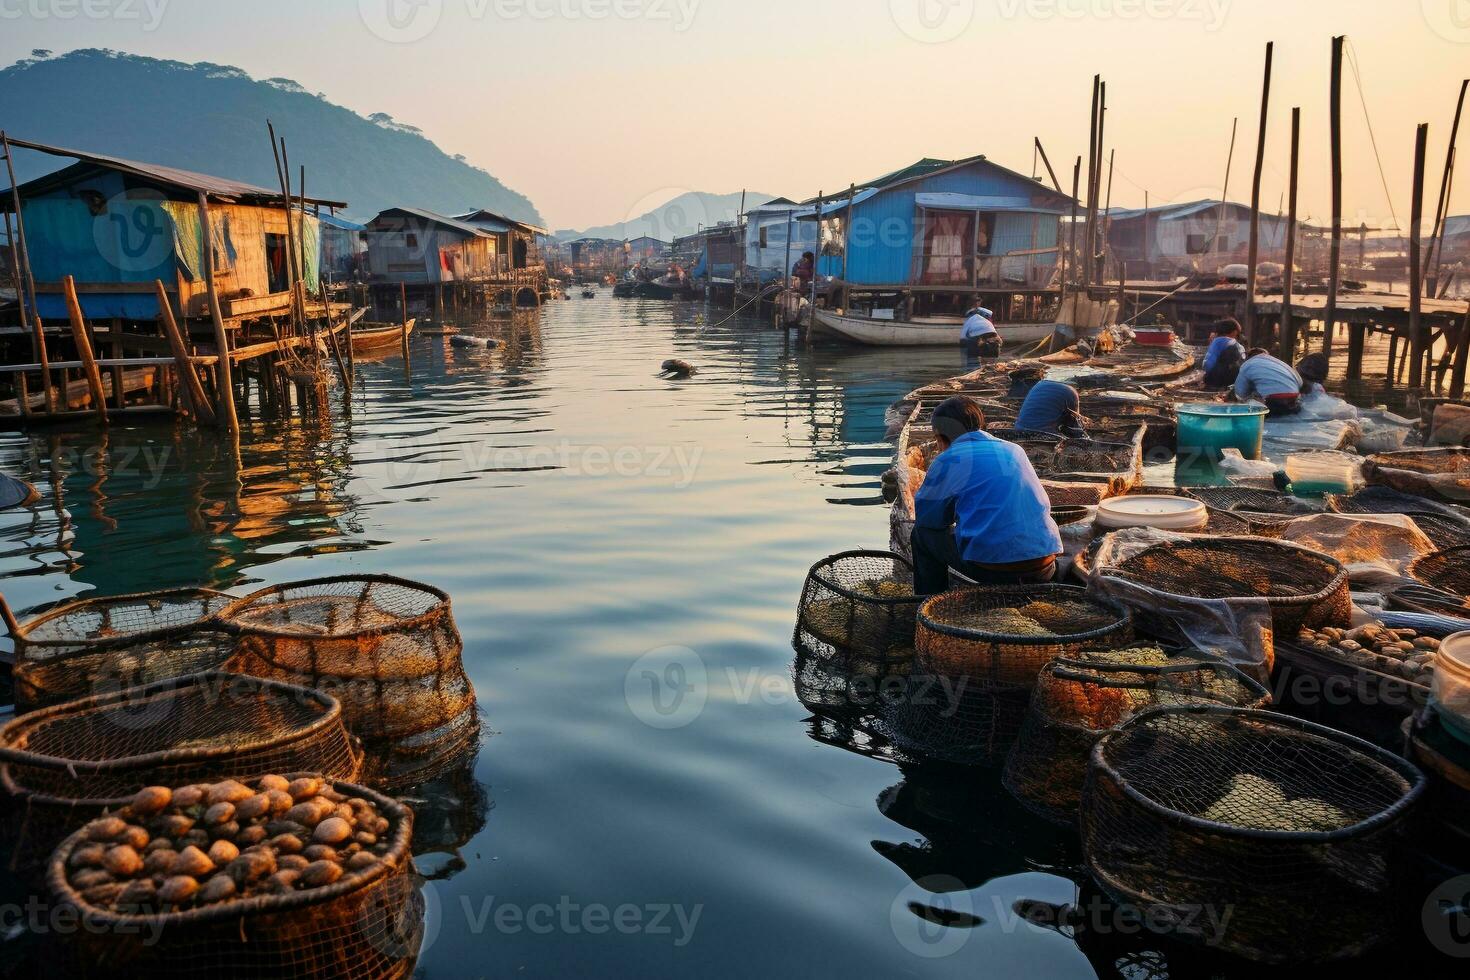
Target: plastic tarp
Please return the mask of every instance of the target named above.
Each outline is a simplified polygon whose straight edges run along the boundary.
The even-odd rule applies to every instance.
[[[170,218],[179,264],[189,278],[196,282],[203,281],[206,277],[203,249],[203,230],[197,205],[183,202],[165,201],[162,206]],[[216,271],[230,271],[234,266],[237,254],[231,233],[229,215],[212,211],[210,215],[212,242],[214,246]]]
[[[1351,515],[1326,513],[1298,518],[1285,526],[1281,539],[1334,557],[1344,564],[1354,585],[1378,585],[1399,578],[1411,561],[1437,550],[1434,545],[1409,516],[1401,514]]]
[[[111,206],[95,215],[84,200],[69,198],[36,198],[23,203],[29,257],[34,277],[38,282],[59,282],[65,275],[73,275],[79,283],[144,283],[159,279],[170,282],[176,273],[171,219],[158,200],[126,199],[126,206]],[[157,300],[150,294],[126,292],[104,293],[88,290],[79,296],[84,315],[94,319],[151,319],[157,315]],[[68,314],[63,296],[49,292],[38,297],[38,311],[44,319],[66,319]]]

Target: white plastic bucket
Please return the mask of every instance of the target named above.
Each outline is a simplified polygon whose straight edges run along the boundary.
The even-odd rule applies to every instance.
[[[1442,640],[1436,659],[1431,699],[1442,721],[1450,731],[1470,743],[1470,632],[1460,632]]]
[[[1190,498],[1160,495],[1132,495],[1107,499],[1098,504],[1096,522],[1100,528],[1111,530],[1141,527],[1175,531],[1187,531],[1202,529],[1208,521],[1208,512],[1204,504]]]

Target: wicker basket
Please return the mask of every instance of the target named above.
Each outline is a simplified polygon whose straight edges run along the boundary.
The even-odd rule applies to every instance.
[[[140,789],[150,785],[178,785],[231,778],[250,779],[281,771],[312,771],[350,780],[359,777],[363,757],[344,728],[340,703],[322,692],[256,678],[216,672],[169,680],[42,709],[13,720],[0,729],[0,789],[8,799],[16,846],[14,867],[25,866],[82,823],[109,807],[121,805]]]
[[[1425,785],[1423,774],[1401,758],[1343,733],[1270,712],[1209,705],[1151,708],[1104,736],[1093,749],[1080,814],[1086,864],[1099,885],[1116,901],[1141,909],[1177,939],[1201,942],[1262,963],[1323,962],[1358,955],[1391,935],[1400,905],[1397,876],[1403,864],[1398,853]]]
[[[126,914],[90,905],[66,880],[66,864],[74,849],[83,843],[83,833],[73,834],[57,849],[48,866],[47,885],[55,901],[78,911],[83,925],[67,945],[68,958],[90,976],[219,977],[396,978],[410,976],[424,935],[424,900],[412,876],[413,812],[402,804],[364,787],[334,780],[334,788],[346,796],[367,799],[390,824],[391,845],[381,859],[365,871],[350,875],[329,886],[279,895],[260,896],[180,911],[149,915]]]
[[[1412,563],[1408,570],[1411,577],[1423,584],[1470,600],[1470,546],[1461,546],[1422,557]]]
[[[132,595],[88,599],[59,606],[19,627],[16,635],[15,704],[20,713],[90,695],[218,669],[230,655],[234,639],[213,624],[215,617],[234,597],[207,589],[183,589]]]
[[[810,568],[803,589],[792,643],[798,655],[798,689],[810,688],[814,696],[837,703],[846,699],[849,684],[858,679],[864,683],[906,673],[912,663],[916,612],[924,598],[913,595],[913,565],[896,553],[876,551],[851,551],[826,558]]]
[[[1143,710],[1163,705],[1213,703],[1244,707],[1265,707],[1272,699],[1265,687],[1225,663],[1196,654],[1169,655],[1156,648],[1134,649],[1087,653],[1050,662],[1041,673],[1018,741],[1007,759],[1003,784],[1027,807],[1050,821],[1066,824],[1075,823],[1092,747],[1105,732]]]
[[[1431,500],[1462,504],[1470,503],[1470,450],[1448,448],[1413,450],[1370,456],[1363,469],[1369,483],[1424,497]]]
[[[449,596],[436,588],[389,576],[344,576],[288,584],[263,590],[229,605],[219,618],[241,638],[226,669],[325,690],[341,700],[347,728],[364,740],[398,740],[434,730],[464,715],[474,703],[474,692],[461,662],[462,642],[452,617]]]

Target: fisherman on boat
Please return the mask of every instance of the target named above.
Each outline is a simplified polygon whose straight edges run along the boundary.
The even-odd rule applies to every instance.
[[[961,334],[961,344],[967,359],[997,359],[1001,354],[1001,338],[992,321],[994,314],[989,309],[976,305],[967,312]]]
[[[1062,382],[1044,379],[1044,372],[1036,368],[1023,368],[1011,373],[1012,384],[1011,395],[1024,394],[1024,399],[1014,427],[1019,430],[1077,438],[1085,438],[1084,420],[1080,410],[1080,398],[1075,388]]]
[[[1022,446],[995,438],[984,431],[985,418],[978,404],[967,396],[957,396],[940,403],[933,412],[932,424],[940,449],[915,497],[915,524],[912,537],[916,593],[930,596],[947,590],[950,568],[981,584],[1022,584],[1050,582],[1057,574],[1056,558],[1063,551],[1059,531],[1051,516],[1049,499]]]
[[[1234,399],[1242,402],[1253,399],[1263,400],[1271,417],[1295,415],[1301,411],[1302,377],[1289,365],[1271,355],[1262,347],[1250,350],[1240,370],[1233,391]]]
[[[1234,318],[1226,318],[1214,324],[1214,337],[1208,348],[1202,365],[1205,372],[1205,386],[1212,388],[1227,388],[1233,385],[1247,354],[1239,339],[1241,325]]]

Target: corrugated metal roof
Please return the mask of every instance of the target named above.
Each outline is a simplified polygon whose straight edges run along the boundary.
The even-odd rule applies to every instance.
[[[1107,213],[1111,221],[1127,220],[1147,215],[1154,216],[1162,220],[1177,220],[1218,208],[1222,202],[1217,199],[1211,199],[1156,206],[1145,209],[1114,209]],[[1228,201],[1224,205],[1229,208],[1249,211],[1249,205]],[[1271,220],[1277,216],[1262,211],[1262,220]]]
[[[155,164],[10,138],[11,146],[44,153],[54,156],[75,158],[83,164],[122,172],[166,185],[205,194],[210,197],[242,201],[247,200],[281,201],[280,189],[272,190],[236,180]],[[65,169],[30,182],[20,188],[23,197],[27,186],[55,180],[72,168]],[[347,207],[345,202],[308,197],[306,202],[331,207]]]
[[[1060,209],[1048,208],[1035,205],[1027,197],[969,195],[949,192],[915,194],[916,203],[926,207],[993,212],[1022,212],[1060,215],[1067,212]]]
[[[490,233],[476,226],[457,219],[435,213],[427,210],[403,206],[398,206],[381,211],[374,220],[390,214],[403,214],[458,231],[472,237],[490,237]]]
[[[336,216],[325,213],[321,213],[314,216],[323,224],[335,228],[348,231],[365,231],[367,226]]]
[[[457,220],[472,223],[477,223],[482,221],[498,223],[504,226],[515,226],[540,235],[550,235],[549,230],[533,224],[483,209],[479,209],[457,216]]]

